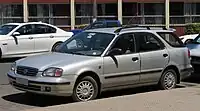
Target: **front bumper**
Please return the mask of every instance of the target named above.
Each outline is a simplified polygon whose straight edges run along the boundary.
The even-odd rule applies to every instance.
[[[73,88],[74,82],[72,81],[68,81],[66,80],[67,81],[61,80],[63,81],[59,80],[62,78],[56,78],[49,80],[52,82],[43,81],[39,81],[31,79],[29,79],[26,77],[25,76],[23,77],[13,73],[14,72],[8,72],[7,74],[9,81],[10,84],[15,88],[19,90],[35,93],[47,95],[62,96],[71,96],[73,92]],[[18,77],[19,78],[22,78],[28,81],[28,84],[25,84],[17,82]]]

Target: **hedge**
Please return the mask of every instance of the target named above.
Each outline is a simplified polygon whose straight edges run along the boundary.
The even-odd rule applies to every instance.
[[[191,24],[186,24],[185,30],[185,34],[195,34],[200,33],[200,23],[189,23]]]

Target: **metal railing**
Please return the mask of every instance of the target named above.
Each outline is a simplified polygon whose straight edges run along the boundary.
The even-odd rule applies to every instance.
[[[144,16],[123,16],[123,24],[147,24],[147,25],[151,24],[160,25],[164,25],[165,23],[165,19],[164,15],[146,15]],[[31,16],[30,18],[29,16],[29,21],[40,21],[52,24],[59,26],[70,26],[70,16],[51,16],[35,17]],[[195,23],[200,22],[200,15],[185,15],[183,16],[170,16],[170,24],[176,26],[184,25],[187,23]],[[85,24],[91,23],[92,21],[93,16],[76,16],[75,21],[76,21],[76,25]],[[1,15],[0,20],[0,24],[8,23],[13,22],[23,22],[23,17],[2,17]],[[117,16],[97,16],[97,20],[108,20],[113,19],[117,20]]]

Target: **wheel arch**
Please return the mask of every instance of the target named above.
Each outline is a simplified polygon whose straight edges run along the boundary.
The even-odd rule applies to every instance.
[[[170,65],[168,66],[163,70],[162,75],[166,70],[171,69],[173,69],[176,73],[177,78],[177,82],[179,85],[180,81],[180,73],[178,67],[177,67],[174,65]]]
[[[77,77],[75,81],[75,84],[77,84],[79,80],[80,80],[84,77],[89,76],[91,77],[97,82],[99,91],[98,94],[102,93],[101,92],[101,83],[102,85],[100,78],[97,73],[96,73],[92,71],[85,71],[81,73],[77,76]]]

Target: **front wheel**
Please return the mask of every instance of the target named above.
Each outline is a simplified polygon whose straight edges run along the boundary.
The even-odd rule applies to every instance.
[[[78,80],[74,88],[72,97],[74,101],[80,102],[81,101],[87,101],[92,100],[96,98],[98,94],[98,85],[96,81],[91,77],[90,76],[86,76],[86,77],[81,78],[83,79]]]
[[[164,72],[160,80],[160,84],[159,84],[161,89],[167,90],[175,88],[177,83],[177,76],[176,72],[172,69],[168,69],[165,71]]]

